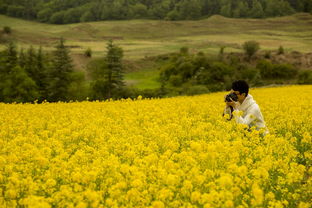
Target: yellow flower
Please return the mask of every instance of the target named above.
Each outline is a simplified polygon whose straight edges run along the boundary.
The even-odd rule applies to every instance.
[[[159,201],[156,201],[152,203],[152,208],[164,208],[165,206],[163,202]]]
[[[165,99],[130,99],[84,102],[28,104],[0,104],[0,194],[0,207],[24,206],[29,207],[157,207],[240,207],[286,207],[296,203],[299,208],[311,207],[310,192],[312,168],[301,164],[307,164],[311,161],[312,103],[308,98],[312,93],[312,85],[253,89],[249,90],[260,107],[271,134],[263,136],[256,130],[249,131],[247,125],[238,125],[234,122],[229,122],[221,116],[224,106],[223,98],[224,92],[189,97],[185,96]]]
[[[256,184],[253,184],[252,189],[252,193],[254,197],[255,200],[253,201],[255,206],[260,205],[262,204],[264,196],[263,197],[263,192],[261,188],[257,185],[259,184],[254,183]]]

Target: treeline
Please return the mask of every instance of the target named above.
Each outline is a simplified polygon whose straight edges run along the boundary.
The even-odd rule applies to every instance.
[[[123,76],[124,72],[123,60],[123,49],[114,44],[113,41],[108,41],[107,46],[106,55],[100,59],[95,61],[89,61],[88,70],[91,80],[85,80],[85,72],[80,72],[74,68],[69,49],[65,44],[64,39],[62,37],[56,46],[54,51],[49,53],[43,51],[42,48],[36,49],[31,47],[26,50],[22,49],[18,50],[16,45],[12,42],[8,43],[5,50],[0,51],[0,102],[10,103],[15,102],[46,102],[96,100],[117,99],[124,98],[135,98],[141,95],[148,97],[161,96],[155,91],[151,92],[128,87],[125,85]],[[92,54],[91,48],[85,51],[85,56],[90,57]]]
[[[12,42],[8,43],[6,49],[0,52],[0,102],[32,102],[36,100],[40,102],[45,100],[50,101],[67,101],[71,99],[82,99],[79,93],[83,92],[82,82],[84,82],[84,74],[75,71],[67,48],[65,47],[63,38],[58,44],[57,44],[53,53],[46,53],[41,49],[43,48],[35,49],[31,47],[25,51],[22,49],[18,52],[16,45]]]
[[[141,95],[146,98],[151,97],[167,97],[181,95],[192,95],[218,91],[229,90],[234,80],[245,79],[252,87],[273,84],[312,84],[312,70],[300,70],[289,64],[278,64],[270,62],[270,53],[265,54],[262,59],[255,59],[256,54],[260,47],[256,41],[249,41],[243,44],[245,52],[243,62],[237,53],[232,56],[224,53],[224,48],[220,49],[219,56],[215,57],[200,52],[196,54],[189,53],[188,48],[182,47],[179,52],[167,55],[161,55],[153,58],[155,62],[161,63],[159,81],[162,87],[151,90],[141,90],[125,85],[124,78],[123,49],[114,44],[113,41],[108,41],[106,55],[102,58],[91,60],[87,67],[88,76],[92,79],[85,80],[85,74],[74,69],[69,50],[61,37],[53,52],[44,52],[41,48],[35,49],[31,47],[26,50],[17,50],[17,46],[11,42],[7,45],[6,49],[0,52],[0,102],[10,103],[15,102],[52,102],[65,101],[100,100],[130,98],[135,98]],[[276,53],[283,54],[284,50],[281,46]],[[85,55],[91,55],[92,51],[87,49]],[[251,62],[257,61],[256,66]]]
[[[0,0],[0,13],[10,16],[56,24],[62,24],[83,22],[90,21],[111,20],[144,19],[184,20],[198,19],[218,14],[228,17],[243,18],[249,17],[254,18],[260,18],[289,15],[298,12],[308,12],[312,13],[312,0],[26,0]]]

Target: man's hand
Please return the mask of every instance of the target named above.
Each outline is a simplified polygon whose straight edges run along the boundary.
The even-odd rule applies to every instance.
[[[232,106],[234,109],[238,109],[237,108],[239,104],[237,102],[231,101],[233,102],[226,102],[226,106],[228,107]]]

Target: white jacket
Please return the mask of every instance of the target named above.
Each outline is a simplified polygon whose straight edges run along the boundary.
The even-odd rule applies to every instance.
[[[263,116],[258,105],[253,98],[249,93],[243,102],[243,103],[238,106],[233,112],[233,116],[237,123],[244,124],[248,125],[250,129],[250,127],[255,126],[257,130],[264,128],[266,129],[266,134],[268,133],[264,120]],[[230,114],[230,112],[231,112],[229,107],[226,107],[224,113]],[[240,110],[243,114],[241,115]]]

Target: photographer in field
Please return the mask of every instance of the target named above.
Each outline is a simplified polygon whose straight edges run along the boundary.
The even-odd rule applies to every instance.
[[[263,116],[258,105],[250,94],[248,94],[249,90],[249,87],[246,81],[239,80],[232,83],[232,89],[230,94],[226,95],[225,98],[226,106],[223,115],[228,114],[230,116],[228,120],[231,120],[234,116],[234,118],[237,123],[244,124],[248,125],[250,129],[253,125],[258,130],[265,128],[265,133],[263,134],[268,134],[268,130],[266,128]]]

